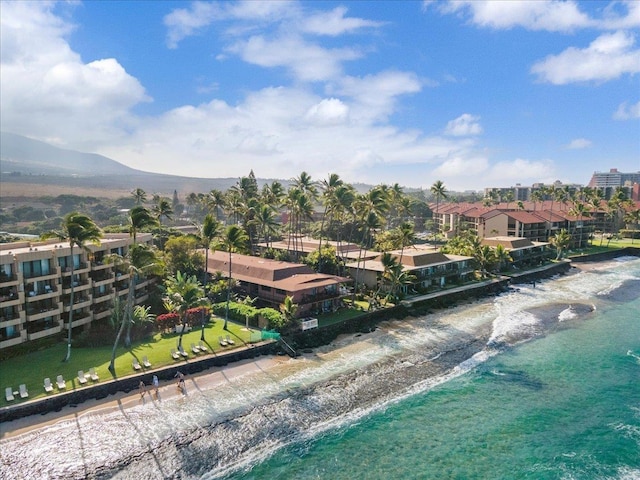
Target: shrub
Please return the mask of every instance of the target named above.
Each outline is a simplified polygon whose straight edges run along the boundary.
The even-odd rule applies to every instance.
[[[180,319],[178,314],[173,312],[168,313],[159,315],[156,318],[156,324],[159,330],[165,332],[172,330],[174,327],[180,323]]]

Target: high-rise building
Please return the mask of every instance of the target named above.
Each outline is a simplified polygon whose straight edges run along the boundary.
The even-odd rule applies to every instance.
[[[625,186],[630,187],[634,184],[640,183],[640,172],[630,173],[623,173],[618,171],[617,168],[613,168],[608,172],[594,172],[588,186],[594,188],[600,188],[604,189],[608,187],[621,187]]]

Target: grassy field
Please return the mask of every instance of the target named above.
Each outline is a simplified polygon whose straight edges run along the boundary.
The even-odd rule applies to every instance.
[[[112,347],[82,348],[73,348],[70,363],[61,362],[66,353],[66,344],[62,342],[52,347],[30,353],[28,355],[5,360],[0,363],[0,384],[3,394],[0,400],[0,406],[22,402],[18,395],[13,402],[7,402],[4,393],[5,387],[12,387],[13,391],[17,391],[20,384],[26,384],[30,399],[53,395],[58,391],[55,382],[57,375],[62,375],[66,382],[66,391],[85,388],[91,381],[84,385],[80,384],[77,378],[78,371],[83,370],[86,374],[92,366],[102,381],[114,378],[108,370]],[[130,349],[118,348],[115,365],[117,379],[142,373],[133,369],[132,362],[136,357],[141,365],[143,356],[147,356],[151,364],[151,370],[162,367],[190,361],[195,357],[190,348],[191,343],[199,344],[201,331],[199,328],[184,334],[182,343],[189,356],[186,360],[174,360],[169,352],[177,346],[179,334],[157,334],[145,341],[136,343]],[[227,351],[244,346],[250,342],[251,333],[241,326],[230,322],[227,331],[223,330],[224,320],[218,319],[205,328],[205,343],[210,351],[206,354],[198,354],[199,357]],[[218,341],[219,335],[225,338],[228,333],[236,345],[224,347]],[[43,385],[45,377],[49,377],[54,385],[54,392],[46,394]],[[150,384],[151,376],[143,367],[143,376],[146,383]]]

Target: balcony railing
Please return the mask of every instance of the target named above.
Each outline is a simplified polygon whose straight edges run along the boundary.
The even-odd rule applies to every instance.
[[[14,273],[10,274],[9,275],[3,272],[1,273],[0,274],[0,285],[7,283],[17,282],[18,278],[17,275],[13,274]]]

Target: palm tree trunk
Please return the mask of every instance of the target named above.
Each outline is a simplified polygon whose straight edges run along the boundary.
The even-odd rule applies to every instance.
[[[132,322],[131,320],[134,303],[135,295],[136,277],[136,273],[130,273],[130,280],[129,291],[127,296],[126,313],[125,317],[126,321],[126,326],[125,347],[129,348],[131,345],[131,326]]]
[[[125,309],[121,323],[113,346],[110,364],[108,368],[111,373],[115,376],[115,360],[117,348],[121,337],[125,327],[125,323],[130,321],[128,311],[125,304]],[[117,308],[120,308],[120,305],[117,305]]]
[[[64,362],[68,362],[70,360],[71,352],[72,328],[73,318],[74,296],[74,269],[73,242],[70,246],[71,269],[70,286],[71,284],[70,301],[70,308],[68,320],[67,352],[65,357]]]
[[[229,310],[230,299],[231,283],[232,265],[231,267],[232,259],[231,247],[229,250],[229,266],[228,277],[227,294],[225,312],[225,319],[223,327],[224,330],[227,330]]]
[[[203,288],[206,298],[207,296],[206,289],[208,277],[207,268],[208,270],[208,255],[209,249],[208,244],[205,250],[205,266],[204,271]],[[202,326],[201,335],[201,341],[205,341],[205,312],[203,307],[202,312],[202,317],[201,322]]]

